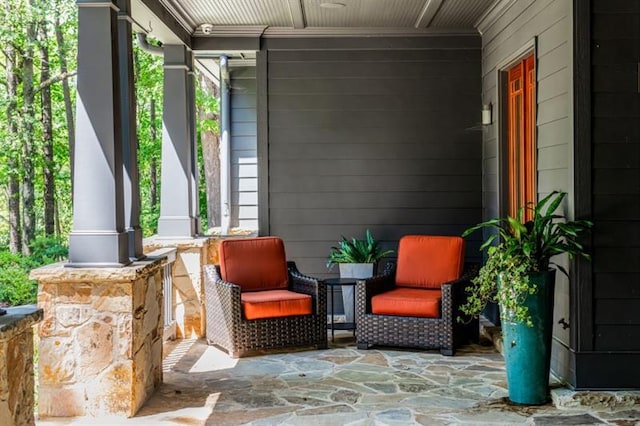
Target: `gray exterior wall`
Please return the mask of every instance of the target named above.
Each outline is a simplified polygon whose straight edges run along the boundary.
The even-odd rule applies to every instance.
[[[399,237],[411,233],[456,235],[481,220],[481,133],[478,126],[480,118],[480,37],[476,35],[419,37],[319,39],[265,39],[261,55],[267,55],[266,100],[268,123],[262,149],[268,159],[268,213],[269,233],[284,238],[288,255],[304,273],[317,276],[329,276],[325,264],[329,249],[342,237],[363,237],[368,227],[384,247],[396,249]],[[473,240],[468,246],[468,257],[478,260],[478,242]]]
[[[488,127],[483,136],[483,175],[484,219],[502,216],[500,179],[501,154],[504,141],[500,137],[500,130],[503,123],[500,105],[499,72],[516,60],[526,46],[536,44],[537,68],[537,171],[538,194],[540,198],[555,190],[569,192],[565,213],[572,217],[573,169],[573,142],[572,93],[573,56],[572,35],[573,23],[571,2],[566,0],[516,0],[502,15],[486,28],[482,28],[482,44],[483,48],[482,69],[483,103],[492,103],[494,107],[494,124]],[[558,272],[556,282],[554,322],[554,341],[552,349],[552,369],[555,374],[566,379],[569,374],[569,329],[564,329],[557,323],[563,318],[569,323],[570,302],[569,283],[565,276]],[[567,259],[560,259],[561,263],[567,266]]]
[[[258,176],[257,155],[257,117],[256,108],[257,98],[256,67],[235,67],[230,70],[231,90],[231,204],[232,212],[230,227],[258,230],[258,211],[257,180]]]

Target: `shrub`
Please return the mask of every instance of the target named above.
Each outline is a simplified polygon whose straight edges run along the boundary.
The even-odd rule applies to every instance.
[[[37,282],[29,280],[28,276],[30,268],[28,259],[18,254],[13,254],[7,251],[0,251],[0,301],[12,305],[30,304],[36,302],[37,288]]]
[[[68,256],[68,249],[61,239],[54,237],[37,237],[30,246],[33,253],[29,256],[24,256],[20,254],[15,254],[5,250],[0,251],[0,303],[12,305],[32,304],[37,302],[37,282],[29,279],[29,273],[31,269],[47,264],[53,263],[61,260]]]

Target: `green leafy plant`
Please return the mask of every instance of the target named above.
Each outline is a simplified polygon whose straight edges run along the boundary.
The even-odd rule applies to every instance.
[[[19,254],[15,254],[2,250],[0,253],[0,304],[14,306],[18,305],[36,303],[37,282],[29,280],[28,276],[30,265],[29,259]]]
[[[65,241],[62,238],[53,236],[38,236],[30,245],[31,249],[31,253],[29,257],[29,263],[33,268],[48,264],[57,262],[62,260],[68,256],[68,248]]]
[[[574,221],[566,221],[564,216],[555,214],[567,193],[554,191],[543,199],[536,205],[530,203],[520,208],[516,218],[510,217],[494,219],[481,223],[466,230],[461,236],[466,237],[475,231],[484,228],[493,228],[499,231],[489,236],[479,249],[487,249],[487,261],[473,281],[467,303],[459,307],[464,314],[476,316],[482,311],[488,302],[499,302],[511,320],[522,322],[532,325],[528,310],[523,304],[528,294],[536,294],[538,288],[528,279],[531,274],[545,272],[553,265],[567,276],[567,271],[560,265],[556,264],[550,259],[554,256],[566,253],[569,257],[578,256],[591,259],[577,239],[581,233],[593,226],[592,222],[584,220]],[[533,220],[524,222],[525,210],[533,211]],[[498,245],[492,245],[497,238],[501,239]]]
[[[348,240],[343,236],[338,246],[333,246],[329,254],[326,267],[331,268],[334,264],[345,263],[375,263],[389,254],[393,253],[393,250],[388,250],[382,251],[378,243],[372,235],[367,228],[365,239],[361,240],[354,238]]]

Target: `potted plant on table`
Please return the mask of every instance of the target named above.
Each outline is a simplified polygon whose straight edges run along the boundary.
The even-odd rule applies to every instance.
[[[393,253],[393,250],[383,250],[367,228],[364,240],[353,238],[349,240],[343,236],[338,245],[331,248],[327,261],[327,266],[330,270],[335,264],[339,264],[340,278],[368,278],[373,276],[376,263],[384,257]],[[342,287],[343,305],[345,310],[346,322],[353,322],[354,318],[354,314],[352,304],[354,287]]]
[[[467,229],[462,236],[466,237],[476,230],[484,228],[495,228],[498,232],[489,236],[480,249],[487,249],[487,261],[474,280],[467,303],[460,308],[466,315],[478,315],[488,302],[498,302],[500,307],[509,397],[512,402],[530,405],[543,404],[548,400],[550,357],[553,315],[555,272],[551,265],[567,275],[566,269],[552,261],[552,257],[566,253],[569,257],[580,256],[590,258],[578,240],[580,234],[592,226],[591,222],[583,220],[575,221],[565,221],[564,216],[554,214],[567,194],[555,191],[535,205],[530,204],[519,209],[517,216],[490,220]],[[528,221],[524,220],[526,210],[530,210],[534,217]],[[491,245],[498,238],[498,245]]]

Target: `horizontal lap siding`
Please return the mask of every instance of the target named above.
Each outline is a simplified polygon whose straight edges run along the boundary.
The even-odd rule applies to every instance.
[[[593,211],[595,226],[593,231],[594,251],[593,267],[594,277],[594,349],[600,351],[640,351],[640,239],[640,95],[638,91],[638,61],[640,57],[640,3],[630,2],[592,0],[592,71]]]
[[[483,134],[483,163],[484,219],[500,216],[499,160],[501,145],[498,140],[502,116],[497,82],[499,69],[517,52],[537,37],[537,172],[537,181],[539,198],[554,190],[566,191],[571,195],[573,182],[571,178],[573,125],[572,112],[572,13],[571,2],[566,0],[517,0],[489,27],[484,30],[482,37],[483,53],[482,64],[483,104],[492,103],[494,107],[494,125],[488,127]],[[569,329],[564,329],[557,323],[562,319],[569,323],[569,281],[561,274],[557,274],[555,298],[554,327],[554,341],[552,367],[555,373],[563,377],[568,375],[568,361]],[[567,266],[567,259],[561,259],[561,264]]]
[[[326,255],[342,236],[363,237],[367,227],[385,248],[397,249],[397,241],[403,235],[415,233],[459,235],[465,228],[481,220],[481,133],[473,128],[478,125],[480,106],[480,37],[467,36],[455,38],[448,37],[441,43],[431,41],[428,49],[418,40],[407,40],[407,49],[388,49],[383,41],[378,48],[359,49],[360,42],[351,39],[353,50],[341,50],[342,42],[329,49],[313,47],[314,41],[270,41],[277,49],[268,51],[269,180],[269,233],[284,237],[289,258],[297,261],[301,270],[312,275],[327,276]],[[478,241],[470,241],[468,254],[477,260]]]
[[[256,108],[257,94],[256,71],[255,67],[236,67],[231,70],[231,124],[232,128],[231,137],[231,203],[232,209],[231,226],[249,229],[258,229],[257,184],[257,112]]]

